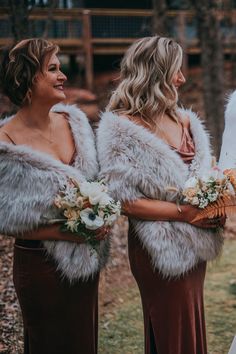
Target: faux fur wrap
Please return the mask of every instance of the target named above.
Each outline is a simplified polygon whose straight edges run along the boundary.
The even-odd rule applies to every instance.
[[[168,186],[174,187],[181,191],[187,178],[196,173],[200,175],[211,166],[211,157],[208,137],[198,117],[190,110],[180,110],[180,115],[184,114],[190,116],[191,131],[195,145],[195,158],[190,166],[184,163],[179,155],[164,142],[146,129],[123,117],[118,116],[110,112],[104,113],[97,134],[98,157],[101,168],[101,176],[106,178],[113,197],[122,201],[130,201],[140,198],[148,198],[175,202],[179,193],[167,191]],[[197,228],[187,223],[178,222],[147,221],[129,218],[144,248],[146,248],[151,258],[154,269],[158,270],[166,277],[180,276],[192,268],[201,261],[213,260],[220,253],[222,246],[222,237],[219,232]]]
[[[7,235],[23,235],[24,232],[33,230],[37,228],[41,225],[46,224],[49,219],[58,217],[58,211],[54,204],[54,199],[60,188],[66,181],[68,177],[74,177],[81,181],[94,179],[98,171],[94,138],[91,128],[84,113],[75,106],[59,104],[53,107],[53,111],[67,113],[77,152],[73,166],[69,166],[51,157],[45,153],[38,152],[26,146],[9,144],[0,142],[0,198],[1,202],[0,215],[0,233]],[[105,264],[108,252],[108,245],[107,241],[100,241],[100,248],[98,253],[93,251],[89,245],[60,241],[43,241],[47,251],[55,260],[62,275],[67,277],[71,281],[81,278],[85,279],[94,274]],[[5,124],[11,118],[7,118],[1,122],[1,126]]]

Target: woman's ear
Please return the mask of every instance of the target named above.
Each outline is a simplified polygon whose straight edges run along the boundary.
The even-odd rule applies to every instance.
[[[32,90],[30,89],[28,89],[28,91],[25,97],[25,100],[24,101],[28,103],[30,105],[31,105],[32,99]]]

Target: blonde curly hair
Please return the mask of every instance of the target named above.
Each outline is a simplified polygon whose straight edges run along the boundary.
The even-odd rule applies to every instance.
[[[181,69],[182,61],[182,47],[172,39],[156,36],[143,38],[133,43],[127,51],[121,63],[121,80],[118,86],[111,96],[110,101],[106,109],[117,113],[131,116],[138,115],[147,123],[151,126],[157,126],[159,120],[164,114],[168,114],[178,122],[178,116],[176,112],[177,108],[178,94],[176,88],[172,82],[174,75]]]

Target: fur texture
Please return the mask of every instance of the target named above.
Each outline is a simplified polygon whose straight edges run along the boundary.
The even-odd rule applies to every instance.
[[[220,152],[219,167],[223,170],[229,168],[236,168],[236,153],[235,155],[236,147],[236,138],[235,140],[236,132],[236,91],[235,91],[229,96],[228,101],[225,113],[225,127],[222,140],[221,153]]]
[[[43,224],[47,224],[47,220],[58,216],[58,211],[54,204],[54,199],[60,188],[66,181],[68,177],[74,177],[81,181],[94,179],[97,175],[98,167],[93,133],[84,113],[74,106],[60,104],[53,107],[53,111],[67,113],[75,143],[77,152],[73,166],[69,166],[58,161],[46,154],[34,150],[26,146],[20,145],[15,146],[11,144],[0,142],[0,196],[1,200],[0,217],[0,233],[8,235],[23,235],[24,232],[34,230]],[[43,241],[47,251],[55,260],[62,275],[67,277],[71,282],[80,278],[85,279],[94,274],[106,263],[108,252],[108,245],[107,241],[100,242],[100,249],[98,253],[92,250],[91,247],[85,244],[74,244],[70,242],[58,241]],[[7,118],[0,123],[3,125],[11,118]]]
[[[170,201],[176,201],[179,193],[167,191],[168,186],[175,187],[181,191],[187,178],[196,173],[200,175],[211,166],[211,157],[208,137],[196,114],[189,110],[180,110],[181,115],[185,114],[190,117],[191,129],[195,145],[195,158],[190,166],[184,163],[179,155],[160,139],[144,128],[124,118],[111,113],[104,113],[98,130],[97,137],[98,156],[101,168],[101,176],[106,178],[113,197],[122,201],[134,200],[140,197]],[[194,227],[187,223],[175,222],[145,221],[131,218],[130,219],[143,246],[150,255],[154,269],[158,270],[166,277],[180,276],[195,266],[198,262],[213,259],[220,253],[222,246],[222,237],[219,232],[215,232]]]

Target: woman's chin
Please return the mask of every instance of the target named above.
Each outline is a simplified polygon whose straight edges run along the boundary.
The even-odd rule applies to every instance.
[[[60,92],[62,93],[55,95],[52,99],[52,104],[54,105],[63,101],[66,99],[66,94],[65,96],[64,92]]]

